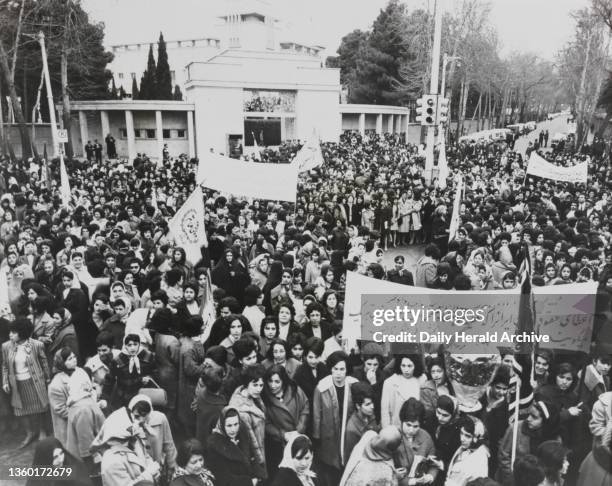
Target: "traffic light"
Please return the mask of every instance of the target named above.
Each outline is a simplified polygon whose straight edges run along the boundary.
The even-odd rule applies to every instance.
[[[448,122],[449,104],[449,99],[447,98],[439,97],[437,107],[437,123],[440,124]]]
[[[417,107],[416,110],[417,115],[415,120],[423,126],[434,126],[436,122],[437,95],[425,95],[421,98],[416,100]]]

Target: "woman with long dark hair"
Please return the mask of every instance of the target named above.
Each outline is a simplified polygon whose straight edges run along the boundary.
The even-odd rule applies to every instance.
[[[275,471],[281,461],[284,447],[291,436],[297,433],[302,434],[306,432],[309,415],[309,402],[305,394],[291,379],[282,365],[274,364],[266,370],[264,377],[264,388],[263,399],[266,406],[266,431],[265,438],[266,460],[269,476]]]
[[[70,476],[56,479],[49,478],[44,481],[45,486],[92,486],[94,484],[90,478],[87,468],[82,462],[67,451],[62,442],[55,437],[49,437],[42,440],[36,445],[32,462],[32,468],[66,468],[71,470]],[[39,486],[44,482],[37,478],[31,478],[26,482],[26,486]]]

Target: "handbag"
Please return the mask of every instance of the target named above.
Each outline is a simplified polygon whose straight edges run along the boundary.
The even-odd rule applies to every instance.
[[[151,401],[153,407],[160,407],[162,408],[167,406],[168,400],[166,391],[162,388],[151,378],[149,378],[150,383],[154,383],[155,387],[144,387],[139,389],[138,393],[147,396]]]
[[[399,225],[401,225],[403,221],[403,217],[401,215],[399,218],[398,216],[397,223]]]

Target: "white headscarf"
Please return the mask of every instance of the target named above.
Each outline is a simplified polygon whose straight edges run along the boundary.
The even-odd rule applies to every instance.
[[[142,348],[140,342],[137,352],[133,355],[128,352],[126,345],[126,340],[129,335],[128,333],[124,338],[122,352],[124,354],[129,357],[129,364],[128,368],[130,374],[133,370],[135,367],[137,372],[139,375],[141,370],[140,366],[140,362],[138,357],[138,353],[140,352]]]
[[[287,468],[293,470],[297,475],[300,480],[304,486],[314,486],[313,478],[316,478],[316,474],[312,470],[308,469],[308,470],[300,473],[295,469],[294,460],[292,456],[291,451],[293,444],[298,437],[307,437],[303,435],[296,432],[288,441],[284,449],[283,457],[281,463],[279,464],[279,468]]]

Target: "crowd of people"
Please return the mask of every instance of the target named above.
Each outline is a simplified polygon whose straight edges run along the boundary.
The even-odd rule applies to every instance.
[[[601,344],[589,355],[538,350],[534,366],[537,383],[533,405],[521,413],[516,435],[512,423],[513,352],[500,350],[501,363],[476,409],[464,410],[447,375],[445,355],[395,354],[372,341],[348,350],[342,327],[347,271],[406,285],[451,290],[509,289],[518,286],[520,266],[529,258],[534,286],[599,281],[596,333],[610,324],[612,273],[609,147],[602,143],[572,153],[556,151],[544,155],[558,165],[590,159],[588,185],[575,185],[525,177],[525,160],[503,144],[454,144],[447,149],[450,172],[446,189],[425,182],[419,148],[404,142],[401,136],[345,134],[337,143],[322,143],[325,164],[299,176],[297,205],[243,198],[205,189],[207,243],[198,262],[187,261],[185,250],[176,245],[167,223],[194,190],[197,161],[181,156],[155,162],[142,155],[133,161],[67,161],[73,200],[67,208],[59,198],[59,163],[51,163],[49,185],[40,182],[45,163],[3,159],[0,186],[0,333],[2,345],[1,434],[24,437],[21,448],[35,443],[34,465],[72,468],[71,484],[117,486],[130,484],[351,486],[380,485],[513,486],[609,485],[612,471],[612,392],[610,388],[611,351]],[[389,248],[423,243],[426,249],[411,273],[401,252],[387,269],[384,257]],[[456,234],[448,234],[457,173],[464,175],[464,189]],[[289,162],[300,146],[288,143],[277,150],[263,150],[260,159]],[[208,305],[214,305],[216,316],[212,322],[202,320]]]

